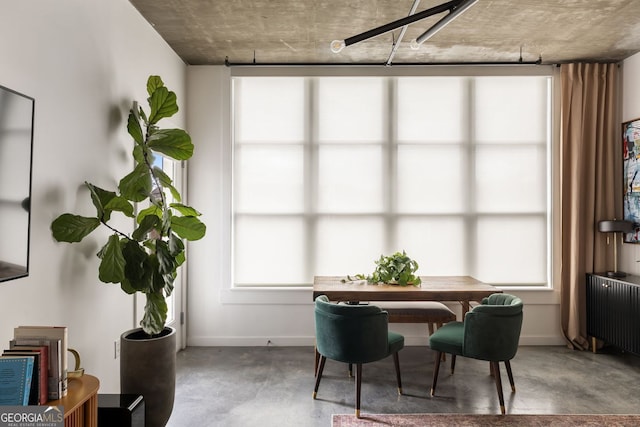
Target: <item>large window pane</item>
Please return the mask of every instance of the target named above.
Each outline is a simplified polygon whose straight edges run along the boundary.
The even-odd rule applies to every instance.
[[[464,221],[461,217],[449,216],[448,217],[406,218],[399,219],[395,240],[397,250],[404,250],[413,258],[419,261],[419,275],[469,275],[467,268],[468,264],[466,246],[466,230]]]
[[[467,208],[468,202],[465,185],[469,171],[465,167],[465,150],[459,146],[446,146],[400,145],[398,149],[397,168],[398,181],[397,190],[397,211],[403,213],[458,213]]]
[[[476,251],[477,257],[475,277],[488,283],[507,284],[518,283],[531,284],[542,283],[546,281],[546,237],[547,233],[545,217],[517,217],[513,218],[505,217],[482,218],[478,220]]]
[[[235,153],[234,196],[235,209],[239,212],[246,213],[282,213],[303,212],[304,203],[303,184],[304,186],[303,151],[302,146],[292,146],[278,145],[274,146],[252,145],[237,146]]]
[[[378,259],[381,254],[381,248],[384,248],[384,222],[378,218],[354,217],[350,218],[330,217],[323,217],[317,223],[317,247],[315,251],[316,257],[314,275],[342,275],[362,273],[367,274],[371,273],[375,268],[374,260]]]
[[[320,142],[378,142],[383,139],[386,120],[384,114],[386,103],[384,84],[386,80],[381,78],[357,78],[321,78],[318,83],[318,133]]]
[[[477,208],[478,212],[544,212],[546,208],[546,151],[544,147],[538,146],[494,146],[478,146],[476,156],[476,173],[475,177]]]
[[[383,190],[382,151],[380,146],[342,146],[331,145],[319,147],[318,211],[323,212],[382,212],[384,194]]]
[[[457,77],[426,77],[422,78],[411,77],[397,80],[397,122],[397,139],[402,142],[418,141],[441,142],[461,142],[465,134],[465,128],[460,125],[466,117],[466,98],[465,83],[468,79]]]
[[[234,79],[235,131],[235,142],[299,142],[303,140],[305,127],[304,112],[304,105],[305,95],[303,78],[278,78],[270,77],[266,78]]]
[[[504,143],[529,142],[540,143],[547,140],[547,129],[548,77],[480,77],[475,80],[475,137],[477,142]]]
[[[310,279],[306,272],[304,234],[305,227],[304,221],[299,217],[264,218],[240,217],[235,220],[234,272],[236,285],[243,285],[280,284],[284,285],[308,283]]]

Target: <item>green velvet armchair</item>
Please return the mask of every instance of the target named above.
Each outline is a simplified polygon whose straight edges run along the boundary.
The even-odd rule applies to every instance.
[[[360,417],[360,404],[362,369],[362,364],[378,361],[393,354],[398,390],[402,394],[402,389],[398,353],[404,346],[404,336],[388,330],[388,314],[377,306],[369,305],[348,305],[331,303],[326,296],[322,295],[315,299],[315,309],[316,348],[320,356],[320,362],[317,370],[313,398],[316,397],[325,364],[327,358],[337,361],[356,365],[355,381],[356,385],[356,396],[355,411],[356,417]]]
[[[475,307],[465,315],[464,322],[451,322],[438,329],[429,339],[430,348],[436,352],[431,395],[435,393],[442,353],[451,353],[451,374],[455,368],[456,356],[460,356],[489,361],[492,375],[494,376],[500,404],[501,413],[505,414],[505,408],[500,375],[499,362],[504,362],[513,393],[515,389],[510,361],[516,354],[518,347],[523,317],[523,304],[520,298],[507,294],[494,294],[482,300],[482,304]]]

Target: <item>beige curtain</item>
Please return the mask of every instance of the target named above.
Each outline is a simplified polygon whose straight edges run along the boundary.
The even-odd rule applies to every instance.
[[[563,332],[570,346],[579,349],[588,349],[586,327],[585,273],[612,269],[613,260],[612,251],[607,246],[605,236],[597,231],[597,221],[622,217],[622,146],[617,112],[618,98],[618,64],[574,63],[561,66],[562,105],[561,116],[561,259],[561,316]]]

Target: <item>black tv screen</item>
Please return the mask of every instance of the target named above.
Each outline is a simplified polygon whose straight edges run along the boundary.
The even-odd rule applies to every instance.
[[[0,85],[0,282],[29,275],[30,212],[31,208],[31,181],[34,111],[34,99]]]

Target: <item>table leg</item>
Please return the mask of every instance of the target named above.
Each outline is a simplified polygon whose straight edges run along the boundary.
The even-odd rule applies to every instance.
[[[465,301],[460,301],[460,302],[462,306],[462,320],[464,320],[464,317],[466,314],[470,309],[470,301],[468,300],[463,300]]]

